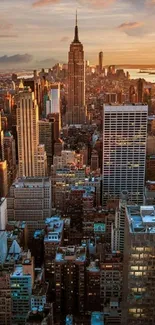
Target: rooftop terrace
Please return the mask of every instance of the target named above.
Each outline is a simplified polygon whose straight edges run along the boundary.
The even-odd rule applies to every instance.
[[[77,247],[73,246],[69,246],[67,247],[59,247],[57,250],[55,261],[57,262],[61,262],[72,261],[81,263],[86,261],[86,248],[81,246]]]
[[[18,178],[17,181],[16,179],[12,185],[13,187],[18,188],[37,188],[50,187],[50,178],[46,177],[21,177],[23,178]]]
[[[130,232],[133,233],[155,233],[155,206],[138,206],[134,205],[136,206],[127,206],[126,211],[127,211],[127,215],[129,222],[130,228]]]
[[[62,238],[62,236],[64,225],[64,220],[62,220],[60,216],[53,216],[55,217],[47,218],[45,222],[47,228],[46,229],[46,234],[44,238],[44,242],[60,242]]]

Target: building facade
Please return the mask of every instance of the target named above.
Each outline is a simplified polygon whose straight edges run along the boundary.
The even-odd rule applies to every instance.
[[[68,105],[66,117],[66,123],[69,124],[80,124],[81,117],[85,106],[85,67],[84,52],[82,43],[79,41],[78,30],[77,22],[77,18],[76,17],[76,22],[74,39],[70,46],[68,65]]]
[[[128,105],[122,106],[104,105],[103,122],[103,175],[102,200],[104,205],[106,205],[106,201],[111,198],[116,199],[120,198],[120,193],[124,190],[129,191],[130,200],[136,203],[139,202],[143,202],[143,196],[145,176],[146,145],[147,135],[147,125],[148,105]]]
[[[124,258],[123,281],[122,325],[135,324],[137,325],[142,324],[153,325],[155,322],[155,312],[154,308],[155,302],[155,283],[154,279],[155,259],[154,260],[155,252],[155,206],[126,206],[125,233],[125,245]]]

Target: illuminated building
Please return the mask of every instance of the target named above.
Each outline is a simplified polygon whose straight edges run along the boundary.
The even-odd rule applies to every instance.
[[[0,161],[3,161],[4,159],[4,136],[2,128],[1,117],[1,113],[0,115]]]
[[[34,269],[33,256],[32,258],[30,253],[29,251],[23,260],[21,266],[20,264],[15,265],[15,268],[13,272],[10,276],[11,289],[12,303],[12,325],[17,324],[25,324],[26,317],[28,312],[29,312],[31,305],[31,301],[32,289],[34,282]]]
[[[46,226],[46,229],[44,239],[44,256],[45,266],[46,278],[50,279],[48,280],[53,280],[54,276],[54,260],[57,248],[62,245],[63,245],[64,233],[64,220],[60,219],[62,218],[58,216],[53,216],[55,217],[47,218],[45,222]]]
[[[9,188],[16,177],[17,170],[16,161],[16,148],[15,141],[13,137],[10,132],[5,132],[4,139],[4,150],[5,160],[7,161],[7,165],[8,181],[8,186]]]
[[[134,324],[142,324],[153,325],[155,321],[154,304],[155,306],[155,284],[154,280],[155,258],[155,206],[127,206],[126,210],[125,229],[125,240],[123,280],[123,284],[122,325]]]
[[[0,197],[6,197],[6,196],[8,192],[8,185],[7,170],[7,162],[6,160],[4,161],[0,161]]]
[[[34,93],[32,93],[30,89],[28,89],[20,93],[19,103],[17,109],[17,123],[18,145],[18,152],[19,174],[20,177],[25,176],[41,176],[46,174],[46,158],[45,161],[45,167],[42,163],[42,167],[40,170],[40,151],[38,147],[39,143],[39,136],[38,113],[38,106],[34,97]],[[43,157],[45,157],[45,153],[44,151]]]
[[[139,78],[138,82],[137,83],[137,89],[138,99],[138,103],[143,103],[144,89],[144,83],[143,79]]]
[[[101,276],[100,277],[101,284],[100,285],[100,289],[101,305],[102,303],[104,307],[111,303],[110,302],[111,298],[118,298],[120,301],[122,297],[122,288],[123,272],[123,268],[122,255],[118,252],[113,251],[113,252],[106,253],[105,257],[103,262],[100,263]]]
[[[54,264],[55,262],[55,275],[56,297],[56,310],[58,314],[67,314],[78,313],[83,314],[85,309],[85,277],[86,255],[86,248],[81,246],[77,247],[73,246],[66,247],[59,247],[57,250],[55,259]]]
[[[85,69],[84,52],[82,43],[79,40],[78,31],[77,20],[77,16],[76,18],[76,22],[74,39],[70,46],[68,65],[68,105],[66,115],[66,124],[84,124],[85,120],[86,113],[85,106]]]
[[[7,229],[6,228],[7,220],[7,199],[5,198],[0,198],[0,231],[3,230]]]
[[[103,52],[100,52],[99,55],[99,72],[102,73],[103,67]]]
[[[6,272],[2,269],[1,271],[0,269],[0,324],[3,325],[9,325],[13,323],[11,323],[12,313],[12,308],[11,295],[10,276],[9,271],[8,273]]]
[[[51,95],[50,99],[51,97],[51,111],[48,113],[56,113],[60,114],[60,83],[54,83],[56,84],[51,84],[51,85],[50,89],[51,87],[50,93]]]
[[[33,233],[36,229],[42,229],[44,226],[44,221],[46,218],[51,216],[51,180],[47,177],[39,178],[41,177],[28,177],[26,178],[18,178],[12,185],[9,192],[7,201],[8,207],[8,220],[12,220],[21,221],[25,220],[28,226],[29,232],[29,237],[31,237]]]
[[[86,279],[87,297],[87,311],[92,311],[97,310],[95,311],[100,311],[101,306],[100,301],[100,268],[98,264],[97,266],[97,262],[90,262],[89,266],[86,269]]]
[[[145,159],[146,151],[147,129],[147,125],[148,105],[128,105],[120,106],[110,105],[112,106],[104,105],[103,122],[103,179],[102,196],[104,206],[108,199],[119,199],[120,194],[123,190],[127,190],[129,192],[130,200],[134,202],[143,202],[143,196],[145,176]]]

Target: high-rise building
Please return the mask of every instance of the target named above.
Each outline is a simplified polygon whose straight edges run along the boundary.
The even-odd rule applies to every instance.
[[[6,197],[6,196],[8,192],[8,184],[7,169],[7,162],[6,160],[4,161],[0,161],[0,197]]]
[[[0,231],[3,230],[7,229],[6,228],[7,220],[7,199],[5,198],[0,198]]]
[[[0,269],[0,324],[3,325],[10,325],[11,323],[12,312],[11,295],[10,276],[9,271],[8,273],[6,272],[2,269],[1,271]]]
[[[3,140],[4,136],[2,128],[1,117],[1,113],[0,115],[0,162],[2,160],[3,162],[4,158],[4,138]]]
[[[47,156],[47,163],[48,167],[50,167],[52,163],[53,160],[52,159],[54,152],[54,147],[53,130],[53,123],[51,122],[47,119],[44,119],[39,121],[39,143],[44,144]]]
[[[5,231],[1,231],[0,234],[0,264],[3,264],[6,258],[7,254],[7,232]]]
[[[20,93],[19,105],[17,109],[17,123],[18,141],[18,145],[19,167],[19,176],[37,176],[37,146],[39,142],[38,133],[38,109],[36,101],[34,99],[34,94],[30,91],[25,91]]]
[[[84,52],[82,43],[79,41],[78,30],[77,19],[77,15],[76,17],[76,22],[74,39],[70,46],[69,56],[68,67],[68,106],[66,114],[66,123],[69,124],[80,124],[86,122],[84,121],[83,121],[85,114],[85,67]]]
[[[50,96],[51,100],[51,109],[50,113],[59,113],[60,115],[60,83],[53,83],[55,84],[51,84]]]
[[[143,79],[139,78],[138,82],[137,83],[137,87],[138,99],[138,103],[143,103],[144,89],[144,83]]]
[[[86,248],[81,246],[77,247],[73,246],[67,247],[58,247],[55,259],[55,274],[56,296],[56,311],[60,316],[60,313],[65,314],[71,314],[73,311],[77,313],[83,314],[85,309],[85,285],[84,287],[85,279],[86,255]]]
[[[19,177],[25,176],[42,176],[46,174],[45,170],[41,170],[41,175],[40,174],[40,151],[38,147],[39,145],[39,136],[38,113],[38,106],[36,101],[34,97],[34,93],[29,89],[28,89],[20,93],[19,104],[17,111],[17,123],[18,143]],[[43,169],[46,169],[46,158],[45,160],[45,167],[42,165]]]
[[[124,238],[125,220],[125,212],[126,206],[128,202],[128,192],[123,190],[120,196],[119,205],[117,209],[116,208],[115,219],[115,224],[113,229],[112,230],[112,236],[113,240],[112,245],[112,249],[115,251],[121,251],[123,254],[124,248]]]
[[[126,210],[125,227],[125,244],[124,259],[123,284],[122,325],[141,324],[153,325],[155,322],[155,313],[154,309],[155,301],[155,283],[154,279],[155,261],[155,206],[127,206]]]
[[[99,52],[99,72],[102,73],[103,67],[103,52],[101,52],[103,51]]]
[[[145,176],[145,163],[146,151],[147,129],[148,105],[136,105],[112,106],[104,105],[103,122],[103,181],[102,196],[104,206],[109,198],[118,199],[122,191],[125,190],[129,191],[130,200],[134,202],[143,202],[143,195]]]
[[[8,187],[10,187],[16,176],[17,171],[16,160],[16,146],[15,141],[12,134],[9,132],[5,132],[4,141],[4,152],[5,160],[7,161],[7,165],[8,181]]]
[[[27,223],[29,231],[29,236],[31,237],[36,229],[42,229],[44,226],[44,220],[51,216],[51,180],[47,177],[26,177],[24,178],[20,178],[15,181],[10,188],[7,201],[8,207],[8,220],[12,220],[21,221],[25,220]]]
[[[34,282],[34,262],[33,258],[29,252],[27,254],[24,259],[23,257],[22,265],[16,265],[14,270],[10,277],[12,296],[12,323],[13,325],[18,324],[25,324],[25,322],[26,318],[31,306],[31,298],[32,290]]]
[[[132,103],[136,103],[137,101],[137,97],[136,90],[134,85],[131,85],[129,89],[129,102]]]

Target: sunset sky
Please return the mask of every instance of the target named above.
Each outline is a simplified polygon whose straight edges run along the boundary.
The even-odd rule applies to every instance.
[[[17,61],[21,64],[33,65],[35,62],[44,61],[52,58],[57,61],[66,62],[68,53],[69,45],[73,38],[75,19],[75,11],[78,10],[78,20],[80,39],[84,46],[85,54],[85,58],[93,64],[97,63],[97,56],[99,51],[104,50],[104,64],[146,64],[155,64],[155,0],[37,0],[0,0],[0,64],[9,64],[13,66]]]

